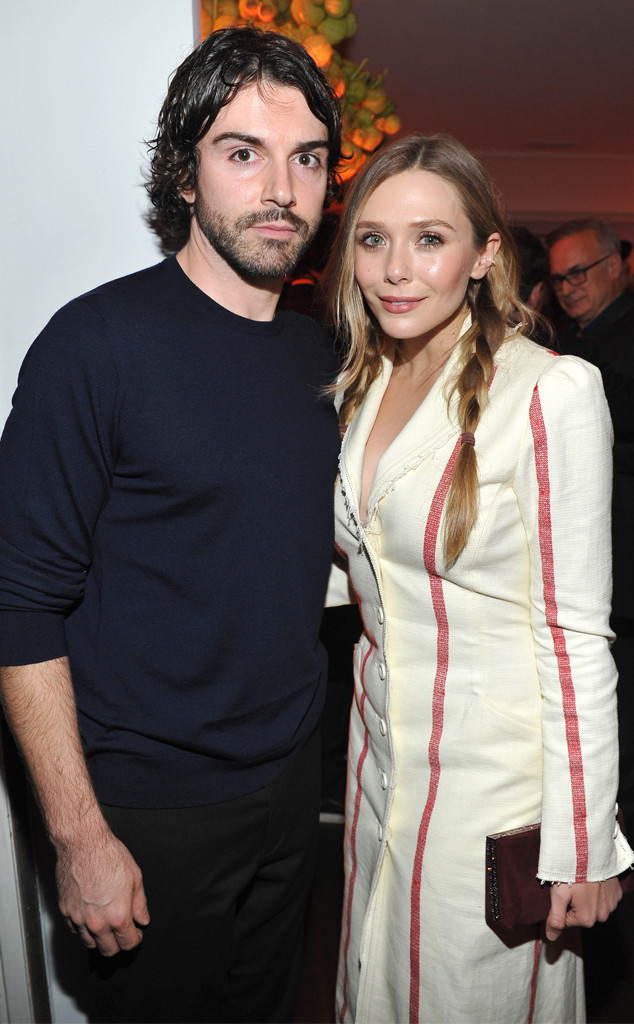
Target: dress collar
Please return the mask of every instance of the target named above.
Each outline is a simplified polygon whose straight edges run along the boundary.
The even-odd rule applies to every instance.
[[[471,325],[471,316],[467,315],[454,348],[429,392],[394,440],[381,456],[369,494],[367,522],[370,522],[381,498],[393,488],[397,480],[413,469],[460,431],[457,415],[457,398],[454,394],[448,403],[447,396],[459,368],[460,348],[458,343]],[[351,510],[358,520],[363,462],[365,447],[393,369],[393,359],[384,354],[380,372],[372,383],[364,401],[352,420],[344,436],[340,460],[341,474],[346,481]]]

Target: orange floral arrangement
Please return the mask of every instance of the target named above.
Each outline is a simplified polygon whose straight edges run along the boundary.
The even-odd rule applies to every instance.
[[[248,24],[267,31],[277,31],[301,43],[324,71],[342,105],[344,127],[342,153],[345,158],[339,169],[342,180],[351,178],[388,135],[398,132],[401,126],[393,101],[388,98],[383,87],[383,75],[373,75],[364,68],[365,61],[358,65],[342,57],[335,47],[356,33],[357,24],[351,0],[201,0],[201,39],[217,29]]]

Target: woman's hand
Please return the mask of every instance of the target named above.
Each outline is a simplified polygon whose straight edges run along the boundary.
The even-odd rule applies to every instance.
[[[618,904],[622,896],[622,889],[618,878],[614,877],[601,882],[575,883],[571,885],[565,883],[551,885],[551,909],[546,922],[546,937],[550,942],[558,939],[565,927],[577,926],[590,927],[597,921],[605,921]]]

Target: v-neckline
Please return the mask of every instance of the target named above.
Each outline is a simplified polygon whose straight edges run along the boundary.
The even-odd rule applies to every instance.
[[[377,407],[375,416],[368,433],[363,452],[361,467],[361,479],[359,497],[359,510],[362,522],[367,524],[369,500],[375,483],[382,458],[417,415],[433,391],[437,382],[443,377],[445,368],[452,359],[455,348],[455,343],[428,373],[411,391],[411,396],[420,388],[422,396],[414,405],[407,393],[407,382],[395,385],[401,390],[401,403],[398,395],[390,398],[391,404],[396,404],[397,410],[400,403],[411,410],[404,420],[394,415],[392,409],[387,415],[392,415],[397,424],[401,423],[396,432],[384,431],[387,441],[383,444],[378,439],[377,446],[379,453],[377,458],[373,449],[371,459],[368,453],[370,443],[374,435],[391,387],[394,383],[394,374],[397,369],[395,353],[385,357],[384,362],[391,364],[391,369]],[[423,392],[423,385],[428,385]]]
[[[361,517],[363,473],[366,445],[375,422],[392,372],[392,360],[384,353],[381,368],[345,434],[341,454],[341,469],[349,496],[349,510],[363,530],[367,528],[383,495],[392,489],[396,480],[459,430],[454,398],[448,405],[443,388],[455,370],[461,347],[457,344],[428,393],[378,459],[367,493],[365,515]],[[472,319],[467,315],[458,339],[467,331]]]

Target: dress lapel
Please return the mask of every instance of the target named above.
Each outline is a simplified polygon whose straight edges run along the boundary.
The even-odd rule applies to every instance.
[[[422,403],[380,459],[369,496],[368,507],[369,520],[379,501],[393,486],[396,480],[432,453],[460,431],[453,401],[448,412],[445,385],[455,371],[458,352],[456,347],[441,374]],[[393,369],[391,360],[384,356],[381,372],[371,386],[364,402],[345,433],[341,455],[341,474],[346,483],[349,507],[358,521],[363,460],[365,447]]]

